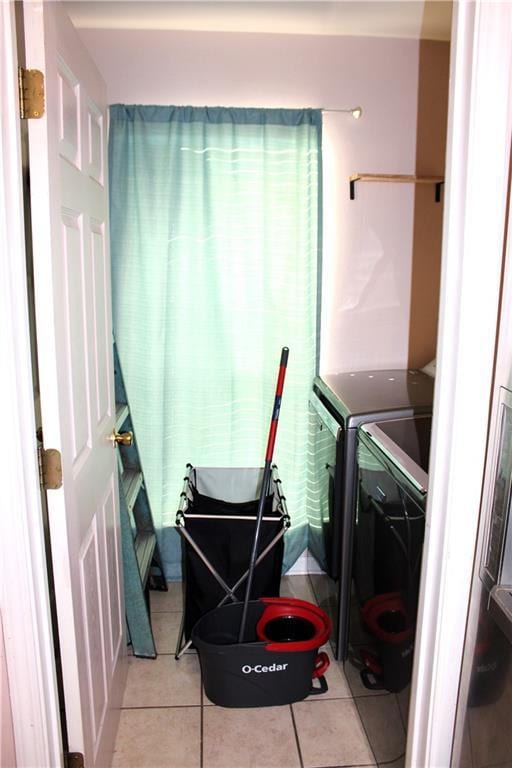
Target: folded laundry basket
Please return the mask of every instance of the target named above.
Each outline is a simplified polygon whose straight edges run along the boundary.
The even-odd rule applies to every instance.
[[[243,600],[255,523],[263,475],[263,468],[219,468],[195,467],[188,463],[176,519],[176,527],[182,538],[183,548],[183,568],[185,587],[184,612],[176,649],[176,659],[192,644],[191,631],[198,620],[211,609]],[[251,598],[278,596],[281,574],[284,544],[283,536],[290,523],[277,467],[273,465],[269,491],[266,497],[256,564],[251,590]]]

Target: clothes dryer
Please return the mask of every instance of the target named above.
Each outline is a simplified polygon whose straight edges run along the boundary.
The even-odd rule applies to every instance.
[[[311,575],[319,602],[329,614],[333,623],[332,644],[335,657],[340,660],[347,659],[352,574],[353,538],[357,484],[356,463],[356,431],[361,424],[394,419],[432,412],[434,380],[428,374],[415,370],[392,369],[349,372],[324,375],[315,379],[310,399],[311,454],[308,477],[309,549],[323,573]]]

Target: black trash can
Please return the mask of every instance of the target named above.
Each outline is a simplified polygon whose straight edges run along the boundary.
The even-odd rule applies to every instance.
[[[243,607],[242,603],[229,604],[212,610],[198,621],[192,631],[192,640],[199,653],[206,695],[213,703],[226,707],[256,707],[281,705],[299,701],[311,694],[324,693],[328,687],[323,675],[329,664],[328,655],[317,650],[328,640],[331,629],[330,618],[319,608],[309,603],[283,598],[262,598],[248,603],[246,634],[248,642],[238,643],[238,635]],[[307,609],[311,611],[314,634],[308,640],[293,638],[293,630],[287,632],[287,638],[280,641],[259,640],[257,628],[267,608],[275,609],[276,604],[286,605],[293,616],[294,604],[300,604],[301,619]],[[303,622],[297,622],[299,637],[305,636]],[[319,686],[313,685],[313,679],[319,679]]]

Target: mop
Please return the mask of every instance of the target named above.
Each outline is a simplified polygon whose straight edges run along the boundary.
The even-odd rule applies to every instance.
[[[248,607],[252,585],[254,571],[256,563],[261,524],[268,489],[271,475],[271,467],[277,430],[279,416],[289,351],[288,347],[282,347],[274,403],[268,438],[261,491],[257,513],[256,523],[244,601],[238,639],[239,644],[244,642]]]

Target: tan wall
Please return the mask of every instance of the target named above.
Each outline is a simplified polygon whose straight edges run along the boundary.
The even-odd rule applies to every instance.
[[[435,357],[438,315],[441,260],[442,223],[444,203],[444,188],[441,194],[441,203],[435,204],[434,185],[416,185],[414,222],[409,341],[409,367],[421,367]],[[448,100],[449,58],[449,42],[422,41],[420,45],[416,166],[416,176],[444,175]]]
[[[0,616],[0,764],[1,768],[15,768],[16,764],[11,707],[9,694],[9,690],[2,625]]]

